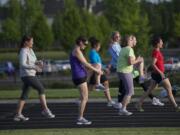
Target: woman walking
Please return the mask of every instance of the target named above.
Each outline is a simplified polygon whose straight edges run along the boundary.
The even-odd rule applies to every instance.
[[[19,55],[20,71],[20,76],[23,83],[22,92],[19,101],[16,114],[14,118],[15,121],[25,121],[29,120],[29,118],[24,116],[22,113],[25,103],[25,101],[28,97],[29,89],[29,87],[32,87],[38,91],[40,102],[42,106],[42,115],[43,115],[48,118],[54,118],[55,116],[56,115],[52,114],[47,105],[46,101],[46,97],[44,92],[44,88],[43,86],[36,76],[36,72],[42,70],[43,64],[41,61],[37,61],[36,55],[35,54],[32,48],[33,48],[33,37],[29,36],[24,36],[22,39],[19,51]]]
[[[93,90],[95,87],[97,90],[96,81],[97,83],[97,79],[99,79],[99,83],[103,85],[103,87],[104,93],[107,99],[107,106],[113,106],[115,103],[111,98],[109,86],[109,82],[105,74],[104,73],[100,75],[99,74],[99,78],[96,77],[96,73],[93,72],[90,76],[89,87],[90,90]],[[99,51],[101,47],[100,41],[95,38],[96,37],[91,37],[89,40],[91,45],[91,49],[89,54],[89,58],[90,62],[95,68],[99,66],[100,68],[101,66],[100,70],[103,70],[102,60],[98,52],[99,52]]]
[[[88,94],[87,77],[87,73],[86,68],[88,68],[94,71],[98,74],[101,74],[101,70],[99,70],[95,68],[89,63],[87,61],[84,56],[82,51],[85,49],[88,44],[88,42],[86,38],[82,36],[81,36],[76,39],[76,43],[73,50],[72,51],[70,55],[70,60],[72,76],[73,83],[78,87],[80,95],[80,102],[79,107],[78,118],[76,124],[81,125],[90,125],[92,122],[84,118],[84,113],[86,106],[86,104],[88,100]]]
[[[168,94],[169,101],[171,102],[173,106],[176,110],[176,111],[180,111],[180,106],[179,108],[176,102],[172,93],[172,89],[171,84],[168,78],[165,76],[164,71],[165,71],[164,66],[164,59],[163,55],[160,50],[162,47],[163,49],[163,42],[161,38],[162,37],[154,37],[152,41],[153,48],[154,48],[152,52],[152,64],[153,70],[151,74],[152,79],[151,84],[149,88],[143,95],[140,99],[138,104],[137,105],[137,109],[140,111],[144,111],[142,107],[143,103],[143,102],[148,95],[150,93],[159,85],[157,84],[161,84],[166,90]]]
[[[144,60],[140,57],[136,58],[134,54],[134,52],[132,48],[133,46],[133,36],[126,36],[123,43],[124,46],[121,50],[121,54],[120,52],[117,63],[117,70],[119,77],[120,81],[121,79],[124,86],[125,94],[122,101],[122,106],[119,110],[119,115],[132,115],[132,112],[130,112],[127,110],[127,106],[129,103],[131,99],[131,97],[134,93],[134,88],[132,72],[133,70],[133,65],[137,64],[142,62]]]

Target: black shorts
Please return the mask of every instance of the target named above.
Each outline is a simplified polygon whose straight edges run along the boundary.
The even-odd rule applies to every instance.
[[[162,78],[161,75],[158,73],[152,73],[151,76],[154,81],[159,84],[165,79],[168,77]]]
[[[72,79],[74,84],[77,86],[87,81],[87,76],[84,77],[76,79]]]
[[[117,71],[116,68],[115,68],[112,66],[111,65],[110,71],[111,73],[115,73]]]
[[[94,85],[96,84],[96,78],[95,74],[97,73],[92,73],[94,74],[90,77],[89,84]],[[106,81],[108,81],[107,77],[105,76],[107,75],[102,74],[100,78],[100,82],[103,83]]]

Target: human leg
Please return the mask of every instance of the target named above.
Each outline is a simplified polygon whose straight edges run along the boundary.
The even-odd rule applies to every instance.
[[[122,81],[119,77],[119,83],[118,94],[117,99],[118,97],[118,102],[112,106],[117,109],[123,108],[122,107],[122,102],[125,95],[125,89]]]
[[[144,92],[144,93],[139,100],[139,101],[136,106],[136,107],[139,111],[143,111],[142,106],[145,99],[149,94],[150,93],[157,87],[157,83],[153,80],[152,79],[149,87],[148,90]]]
[[[134,93],[134,88],[132,74],[130,73],[119,73],[119,77],[122,81],[124,85],[125,91],[125,95],[122,101],[122,108],[119,109],[119,114],[122,115],[132,115],[132,113],[127,111],[127,107],[130,102],[131,98],[131,97]]]
[[[84,113],[88,99],[88,91],[87,82],[85,82],[83,83],[78,86],[80,95],[80,99],[81,101],[79,106],[78,119],[77,124],[80,125],[84,124],[87,125],[91,124],[91,121],[86,120],[84,117]]]
[[[164,106],[164,102],[163,104],[156,96],[151,93],[149,93],[148,96],[152,101],[152,103],[153,105]],[[150,82],[143,82],[145,83],[140,83],[140,85],[144,91],[147,91],[150,84],[148,83]],[[138,75],[136,78],[133,79],[138,83],[139,83],[139,77]]]
[[[118,102],[121,103],[125,95],[125,89],[122,81],[119,77],[119,82],[118,95]]]
[[[86,106],[86,104],[88,100],[88,92],[87,83],[85,82],[83,83],[78,86],[79,90],[81,103],[80,102],[79,111],[79,116],[77,117],[82,118],[83,117],[85,108]]]
[[[172,93],[172,89],[171,84],[168,78],[167,78],[163,80],[161,84],[163,85],[163,86],[167,91],[168,96],[169,100],[172,104],[174,107],[175,108],[179,107],[178,106],[176,102]]]
[[[23,81],[22,91],[21,96],[18,102],[16,113],[15,117],[14,118],[15,121],[25,121],[29,120],[29,118],[24,116],[22,113],[25,103],[25,101],[28,97],[29,90],[29,86],[26,81],[22,79]]]
[[[102,83],[105,88],[104,93],[105,96],[108,102],[107,105],[107,106],[111,107],[109,106],[114,106],[115,102],[112,100],[109,87],[109,83],[107,79],[106,81],[102,81],[104,82]],[[102,80],[102,79],[101,78],[101,80]]]
[[[55,118],[55,115],[53,114],[52,113],[48,107],[45,94],[44,88],[42,84],[38,79],[37,77],[30,77],[29,80],[29,85],[31,86],[38,91],[39,97],[40,102],[42,107],[42,113],[41,111],[42,115],[43,115],[48,118]]]

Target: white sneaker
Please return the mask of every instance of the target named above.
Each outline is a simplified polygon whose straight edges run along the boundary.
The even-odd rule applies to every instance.
[[[117,103],[112,106],[117,109],[121,109],[122,108],[122,104],[121,103]]]
[[[28,121],[29,119],[30,118],[26,117],[22,114],[18,115],[17,113],[14,118],[14,121],[20,122],[18,121]]]
[[[163,104],[158,98],[154,97],[152,101],[152,104],[156,106],[164,106],[164,102]]]
[[[48,118],[55,118],[55,115],[53,114],[52,113],[49,109],[48,110],[44,110],[40,113],[43,113],[41,114]]]
[[[129,116],[133,114],[132,112],[126,111],[128,110],[119,109],[119,113],[117,114],[122,115],[124,115]]]
[[[113,101],[109,101],[107,104],[108,107],[114,106],[114,104],[117,104]]]
[[[96,91],[105,90],[105,87],[101,84],[99,84],[95,86]]]
[[[82,118],[80,119],[78,119],[76,123],[78,125],[88,125],[92,124],[92,122],[87,120],[88,119]]]

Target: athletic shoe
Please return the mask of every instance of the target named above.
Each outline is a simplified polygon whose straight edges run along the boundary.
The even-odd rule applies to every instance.
[[[49,109],[45,110],[44,110],[41,112],[43,116],[45,116],[47,118],[55,118],[55,115],[53,114],[52,113]]]
[[[122,104],[121,103],[117,103],[112,106],[117,109],[118,109],[122,108]]]
[[[129,116],[133,114],[132,112],[126,111],[128,110],[119,109],[119,113],[117,114],[122,115],[124,115]]]
[[[14,118],[14,121],[18,121],[16,122],[21,121],[28,121],[29,119],[30,118],[26,117],[22,114],[18,115],[17,113]]]
[[[92,124],[92,122],[87,120],[88,119],[82,118],[80,119],[78,119],[76,123],[78,125],[88,125]]]
[[[152,101],[152,104],[156,106],[164,106],[164,103],[160,102],[160,100],[158,98],[154,97]]]
[[[105,90],[105,87],[101,84],[99,84],[95,86],[96,91]]]
[[[115,102],[113,101],[109,101],[107,104],[108,107],[114,106]]]
[[[143,107],[138,104],[135,104],[135,109],[136,107],[137,111],[142,112],[144,112],[144,109],[142,108]]]
[[[178,106],[174,109],[176,109],[176,112],[180,112],[180,106]]]

